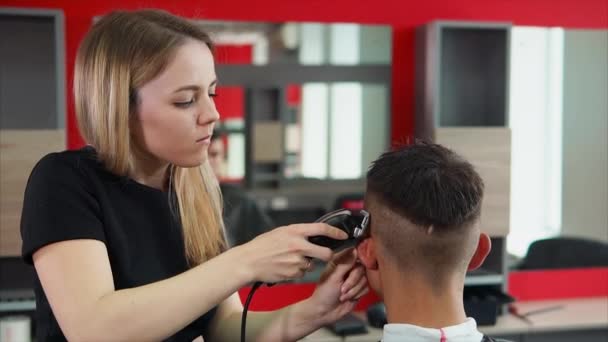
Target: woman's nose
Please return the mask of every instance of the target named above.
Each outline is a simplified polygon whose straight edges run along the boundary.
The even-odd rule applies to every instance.
[[[201,106],[200,111],[198,114],[197,124],[201,125],[205,125],[214,122],[218,121],[220,117],[219,112],[218,112],[212,99],[211,99]]]

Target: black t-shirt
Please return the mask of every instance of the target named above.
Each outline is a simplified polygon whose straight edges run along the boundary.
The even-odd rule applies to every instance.
[[[168,193],[138,183],[128,178],[117,176],[107,171],[97,159],[93,148],[87,147],[79,150],[49,154],[40,160],[31,173],[25,192],[21,226],[21,233],[23,241],[22,255],[26,262],[32,264],[32,254],[43,246],[60,241],[76,239],[96,239],[106,244],[116,290],[135,287],[165,279],[186,271],[188,267],[185,255],[183,238],[178,216],[170,207]],[[35,283],[36,303],[36,329],[37,341],[65,341],[64,337],[53,314],[38,278]],[[168,341],[190,341],[204,332],[216,311],[216,307],[167,340]],[[106,337],[111,339],[111,331]],[[203,280],[199,286],[204,286]]]

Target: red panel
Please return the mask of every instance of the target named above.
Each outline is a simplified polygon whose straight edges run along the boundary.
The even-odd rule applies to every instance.
[[[364,200],[360,199],[362,200],[346,200],[344,201],[340,204],[342,208],[347,209],[353,211],[359,211],[364,209]]]
[[[592,268],[553,270],[525,271],[511,272],[509,276],[508,292],[519,301],[570,298],[608,296],[608,267]]]
[[[215,99],[216,108],[218,109],[222,120],[234,118],[244,118],[244,91],[242,87],[234,86],[218,86],[216,90],[218,95]]]
[[[287,101],[288,105],[294,107],[298,107],[301,103],[301,94],[302,90],[301,85],[297,84],[291,84],[287,86],[286,94],[287,92]]]
[[[250,310],[255,311],[269,311],[279,309],[310,297],[314,291],[316,284],[281,284],[271,287],[261,286],[254,295],[250,304]],[[364,310],[370,305],[379,301],[378,296],[374,294],[370,291],[370,293],[361,298],[355,309],[356,311]],[[250,286],[239,290],[239,296],[244,304],[250,291]]]
[[[251,64],[253,57],[253,45],[215,45],[215,54],[217,63],[222,64]]]
[[[570,28],[608,28],[608,0],[494,0],[466,0],[456,1],[430,0],[413,2],[396,0],[385,0],[357,3],[347,0],[324,1],[320,0],[298,1],[270,0],[258,0],[254,5],[244,0],[210,1],[186,0],[182,1],[160,0],[113,0],[92,2],[65,0],[0,0],[2,6],[61,9],[65,12],[66,36],[66,48],[68,96],[68,142],[70,148],[79,147],[83,143],[76,130],[73,101],[71,93],[72,73],[77,46],[92,22],[92,17],[113,9],[162,8],[187,17],[216,19],[262,21],[294,21],[349,22],[391,24],[394,30],[393,48],[392,99],[392,140],[398,142],[413,132],[414,88],[414,27],[438,19],[498,21],[508,21],[518,25],[559,26]]]
[[[300,301],[309,297],[313,292],[315,288],[315,284],[279,284],[271,287],[263,286],[257,290],[252,299],[249,309],[253,311],[268,311],[275,310]],[[250,291],[251,287],[247,287],[240,290],[239,293],[242,303],[245,303],[247,297]]]

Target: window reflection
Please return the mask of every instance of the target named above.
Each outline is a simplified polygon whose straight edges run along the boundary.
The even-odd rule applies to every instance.
[[[330,122],[330,178],[337,179],[355,179],[361,177],[362,117],[362,85],[358,83],[335,83],[330,86],[331,117]]]
[[[389,26],[375,25],[364,25],[348,23],[329,24],[313,23],[296,23],[292,22],[280,23],[217,21],[200,21],[200,25],[211,34],[215,44],[219,47],[217,56],[220,63],[229,64],[248,64],[257,65],[280,64],[321,65],[361,65],[365,64],[390,65],[391,61],[391,30]]]
[[[328,135],[329,99],[329,88],[327,84],[310,83],[303,86],[302,91],[302,101],[301,108],[302,116],[301,121],[302,139],[301,162],[299,174],[303,177],[310,178],[326,178],[328,165],[328,152],[327,147],[329,143]]]
[[[307,83],[300,86],[290,84],[291,91],[287,91],[288,103],[288,120],[285,126],[285,165],[284,174],[286,178],[351,179],[361,178],[370,162],[386,148],[388,136],[388,92],[385,85],[347,82],[338,82],[334,83]],[[296,96],[292,93],[301,92]]]

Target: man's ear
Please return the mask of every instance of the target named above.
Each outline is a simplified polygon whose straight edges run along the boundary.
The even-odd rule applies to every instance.
[[[357,252],[359,259],[366,269],[371,270],[378,270],[378,264],[375,247],[372,238],[365,238],[357,247]]]
[[[491,241],[488,235],[484,233],[480,233],[478,244],[475,252],[470,262],[468,267],[468,271],[474,270],[480,267],[489,253],[491,249]]]

